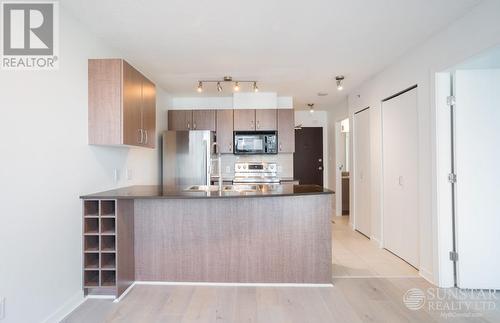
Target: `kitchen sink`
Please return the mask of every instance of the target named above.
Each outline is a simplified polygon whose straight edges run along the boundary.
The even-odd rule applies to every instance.
[[[222,191],[227,192],[254,192],[258,191],[258,186],[256,185],[223,185],[222,187]],[[210,192],[219,191],[219,186],[217,185],[194,185],[185,189],[185,191],[196,192]]]
[[[184,191],[200,192],[215,191],[219,191],[219,186],[217,185],[194,185],[189,187]]]

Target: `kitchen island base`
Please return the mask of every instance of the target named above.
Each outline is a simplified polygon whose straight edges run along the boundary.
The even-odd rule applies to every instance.
[[[291,283],[318,284],[331,283],[332,258],[331,254],[330,195],[258,198],[202,199],[194,200],[172,199],[135,200],[135,278],[139,281],[256,283]]]

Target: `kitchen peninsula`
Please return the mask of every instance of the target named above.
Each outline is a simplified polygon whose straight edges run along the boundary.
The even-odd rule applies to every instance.
[[[327,284],[331,284],[332,265],[330,220],[332,191],[313,185],[280,184],[274,185],[207,187],[196,191],[174,186],[133,186],[82,196],[84,207],[84,287],[86,294],[109,294],[118,297],[135,281],[180,282]]]

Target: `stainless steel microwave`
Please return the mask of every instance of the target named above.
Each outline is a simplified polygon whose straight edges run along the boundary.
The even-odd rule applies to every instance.
[[[277,131],[250,131],[252,132],[244,131],[234,131],[234,154],[238,155],[267,154],[278,154],[277,145]]]

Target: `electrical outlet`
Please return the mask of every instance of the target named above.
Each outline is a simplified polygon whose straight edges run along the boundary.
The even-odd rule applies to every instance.
[[[133,173],[132,169],[126,169],[126,179],[129,181],[133,179]]]
[[[3,320],[5,317],[5,297],[0,297],[0,320]]]

